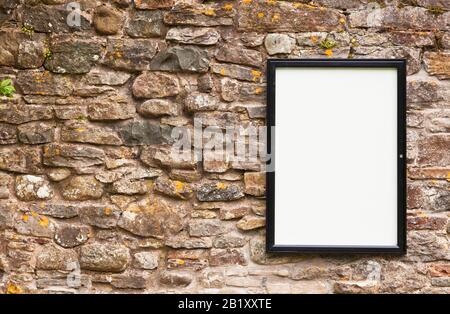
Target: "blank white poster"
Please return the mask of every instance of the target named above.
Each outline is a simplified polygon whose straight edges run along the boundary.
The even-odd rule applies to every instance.
[[[397,70],[393,68],[276,68],[275,108],[276,112],[275,147],[275,245],[322,246],[397,246]]]

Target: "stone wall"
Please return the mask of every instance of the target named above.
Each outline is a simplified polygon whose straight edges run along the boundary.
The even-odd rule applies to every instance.
[[[63,0],[0,0],[0,79],[11,78],[17,91],[12,98],[0,97],[0,291],[10,293],[190,292],[209,293],[334,293],[367,292],[373,293],[450,292],[450,256],[448,244],[450,197],[450,32],[449,0],[395,0],[391,1],[341,0],[294,1],[254,0],[203,1],[197,0],[142,0],[80,1],[81,16],[73,5],[69,13]],[[330,255],[266,255],[264,247],[264,176],[259,170],[260,162],[221,162],[207,156],[200,163],[175,161],[169,152],[171,130],[177,126],[192,126],[194,116],[211,125],[264,125],[265,112],[265,60],[270,57],[287,58],[408,58],[408,255],[401,257]],[[324,178],[324,191],[339,182],[330,168],[330,178]],[[371,180],[369,164],[364,180]]]

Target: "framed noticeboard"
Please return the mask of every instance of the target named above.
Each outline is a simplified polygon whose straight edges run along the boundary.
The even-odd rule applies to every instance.
[[[268,152],[271,158],[268,162],[275,167],[267,167],[267,221],[266,244],[267,252],[366,253],[391,253],[404,254],[406,250],[406,60],[375,60],[315,59],[301,60],[271,59],[267,65],[267,98]]]

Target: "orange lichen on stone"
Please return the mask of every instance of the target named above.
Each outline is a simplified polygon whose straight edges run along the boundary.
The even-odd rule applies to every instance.
[[[262,72],[257,70],[252,70],[251,73],[253,77],[253,81],[256,81],[260,79],[262,75]]]
[[[324,53],[329,57],[333,55],[333,50],[331,49],[326,49]]]
[[[310,37],[310,38],[313,43],[317,43],[318,41],[318,40],[317,36],[313,35]]]
[[[268,4],[272,4],[272,5],[276,4],[276,0],[266,0]]]
[[[229,3],[227,5],[226,3],[223,7],[223,9],[229,11],[233,9],[233,4]]]
[[[277,13],[275,13],[272,18],[272,20],[271,18],[272,22],[278,22],[280,19],[280,15]]]
[[[216,16],[216,13],[214,8],[206,8],[204,9],[195,11],[195,13],[202,14],[208,16]]]
[[[258,18],[263,18],[265,14],[262,12],[260,12],[257,14]]]
[[[185,184],[182,182],[180,181],[176,181],[174,182],[176,191],[179,192],[183,191],[184,187],[185,189]]]
[[[22,217],[22,219],[24,222],[28,222],[29,218],[30,217],[26,214],[25,213]]]
[[[220,73],[223,77],[224,76],[226,72],[224,68],[221,68]]]
[[[450,183],[450,172],[448,172],[447,175],[447,181],[449,181]]]
[[[105,215],[111,215],[112,211],[113,210],[109,207],[105,207],[104,210]]]
[[[253,1],[251,0],[243,0],[241,1],[245,4],[249,4]]]
[[[256,88],[255,89],[255,94],[261,94],[263,92],[263,88],[259,87],[258,87]]]
[[[19,286],[12,283],[9,283],[7,287],[7,289],[6,293],[9,294],[19,294],[23,293],[23,289]]]
[[[344,18],[340,18],[339,21],[341,24],[345,24],[346,22]]]
[[[39,218],[39,225],[41,225],[43,227],[47,227],[49,225],[49,221],[47,217],[41,216]]]
[[[216,184],[217,189],[225,189],[226,188],[226,184],[225,184],[221,182],[220,182]]]

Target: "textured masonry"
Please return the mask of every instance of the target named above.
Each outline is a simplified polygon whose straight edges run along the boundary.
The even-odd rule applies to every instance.
[[[187,292],[210,293],[450,293],[449,215],[450,203],[450,5],[446,0],[389,1],[347,0],[286,1],[266,0],[235,0],[213,1],[189,0],[79,0],[82,12],[78,24],[67,24],[66,0],[1,0],[0,5],[0,79],[11,78],[18,91],[12,98],[0,97],[0,291],[7,293],[40,293]],[[403,257],[265,254],[265,181],[260,162],[220,161],[205,152],[202,163],[174,159],[170,152],[172,129],[177,126],[193,127],[193,118],[200,118],[206,126],[265,125],[265,62],[268,57],[287,58],[408,58],[408,254]],[[340,181],[329,168],[330,178],[323,178],[324,193]],[[367,169],[358,185],[371,178],[371,164]],[[333,96],[324,91],[323,96],[333,103]]]

